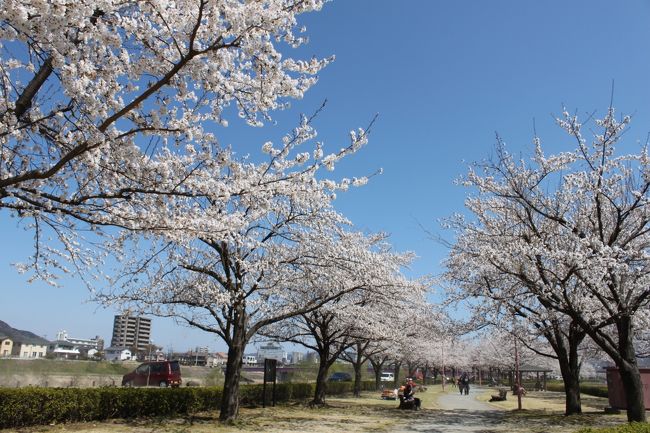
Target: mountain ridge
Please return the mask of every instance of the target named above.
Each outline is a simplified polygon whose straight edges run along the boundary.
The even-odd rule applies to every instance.
[[[42,337],[30,331],[17,329],[12,327],[4,321],[0,320],[0,335],[4,335],[10,338],[15,342],[19,342],[29,344],[44,345],[48,345],[49,341]]]

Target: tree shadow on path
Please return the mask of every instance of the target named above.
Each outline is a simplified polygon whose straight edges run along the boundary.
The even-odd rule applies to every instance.
[[[399,433],[416,432],[439,433],[490,433],[502,431],[499,426],[503,424],[506,412],[494,410],[441,409],[439,410],[423,410],[412,418],[406,413],[404,423],[392,432]]]

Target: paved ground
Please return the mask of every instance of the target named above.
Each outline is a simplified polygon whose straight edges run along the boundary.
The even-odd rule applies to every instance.
[[[476,400],[476,395],[484,391],[472,386],[469,395],[461,395],[456,389],[452,388],[455,392],[440,395],[436,403],[441,410],[431,411],[423,411],[410,421],[406,421],[402,428],[394,431],[396,433],[420,432],[433,433],[489,433],[498,431],[498,426],[502,424],[505,412],[490,405]]]

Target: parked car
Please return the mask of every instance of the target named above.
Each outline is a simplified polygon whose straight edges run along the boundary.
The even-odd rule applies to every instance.
[[[380,377],[380,381],[385,382],[394,382],[394,373],[390,372],[382,372]]]
[[[180,386],[182,382],[181,375],[181,371],[179,361],[162,361],[158,362],[146,362],[140,365],[133,371],[123,376],[122,382],[122,386],[150,386],[167,387],[169,386],[176,387]]]
[[[328,379],[329,382],[339,382],[352,381],[352,377],[349,373],[341,372],[336,372],[331,375]]]

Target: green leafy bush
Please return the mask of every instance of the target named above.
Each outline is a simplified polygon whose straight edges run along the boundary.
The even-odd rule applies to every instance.
[[[223,389],[219,387],[151,388],[116,388],[108,387],[83,389],[73,388],[22,388],[16,389],[0,388],[0,428],[18,427],[56,423],[101,420],[112,418],[132,418],[156,416],[185,415],[202,411],[219,409]],[[307,399],[313,397],[315,389],[315,383],[285,383],[276,385],[276,402]],[[263,385],[244,385],[239,388],[241,405],[261,405],[263,400]],[[353,384],[349,382],[328,383],[328,395],[338,395],[352,392]],[[374,390],[374,382],[362,382],[362,390]],[[267,383],[267,403],[272,401],[272,385]]]
[[[576,433],[650,433],[650,424],[646,423],[633,423],[629,424],[626,424],[614,427],[598,428],[586,428],[578,430]]]
[[[218,408],[221,400],[221,388],[187,388],[169,389],[147,388],[108,388],[86,389],[60,388],[24,388],[22,389],[0,389],[0,428],[15,427],[42,424],[97,420],[112,418],[132,418],[146,416],[159,416],[185,414]]]
[[[580,390],[581,394],[591,395],[594,396],[608,398],[608,390],[606,385],[594,384],[580,384]],[[564,392],[564,386],[561,382],[556,384],[547,384],[547,390],[552,391],[560,392]]]

